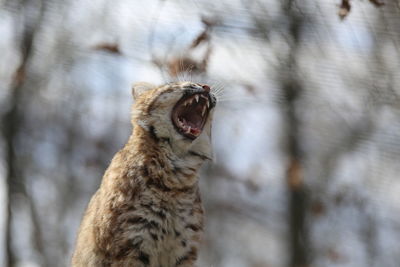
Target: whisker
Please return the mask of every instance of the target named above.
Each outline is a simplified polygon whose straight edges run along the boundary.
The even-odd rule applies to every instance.
[[[231,102],[229,103],[238,102],[258,102],[258,100],[250,99],[217,99],[218,102]]]
[[[181,77],[180,83],[181,82],[186,81],[187,79],[187,71],[189,70],[184,68],[183,57],[184,57],[183,52],[182,54],[179,58],[179,70],[178,70]]]
[[[270,99],[268,98],[263,98],[245,97],[217,97],[217,101],[222,102],[253,102],[255,103],[260,102],[267,101]]]
[[[224,92],[224,87],[222,83],[223,82],[217,81],[214,84],[213,82],[211,89],[212,87],[212,93],[217,96],[222,96]]]
[[[182,70],[181,65],[181,60],[179,56],[179,62],[178,60],[179,64],[178,62],[178,67],[177,71],[175,75],[177,80],[177,82],[181,82],[182,78],[182,75],[181,68]]]
[[[215,88],[215,90],[222,90],[224,87],[223,83],[221,81],[217,81],[213,83],[213,85]]]
[[[221,96],[220,92],[215,90],[210,91],[215,95],[217,96]]]
[[[232,102],[216,102],[219,103],[217,106],[218,109],[237,110],[243,110],[243,108],[248,108],[264,106],[268,104],[268,102],[259,100],[260,101],[250,101]]]
[[[225,91],[219,91],[215,93],[215,95],[222,99],[225,98],[233,98],[237,97],[239,98],[243,96],[238,94],[234,95],[230,92],[229,93]]]
[[[192,64],[190,67],[190,72],[189,70],[190,76],[190,81],[193,81],[193,70],[194,66]]]
[[[223,92],[224,88],[222,86],[217,86],[219,87],[215,87],[214,91],[212,92],[216,94],[221,94]]]

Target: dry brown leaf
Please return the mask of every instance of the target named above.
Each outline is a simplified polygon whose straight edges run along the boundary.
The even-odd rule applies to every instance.
[[[207,32],[207,30],[204,30],[192,43],[190,47],[191,49],[197,47],[200,43],[205,42],[209,40],[209,36]]]
[[[287,172],[288,186],[289,184],[290,189],[295,190],[299,188],[303,185],[303,181],[302,168],[300,163],[298,159],[292,158]]]
[[[383,1],[379,0],[368,0],[377,7],[379,7],[385,5],[385,3]]]
[[[319,216],[324,214],[325,213],[325,209],[326,209],[324,204],[320,201],[316,201],[311,204],[311,213],[316,216]]]
[[[118,44],[108,43],[103,43],[101,44],[100,44],[93,46],[93,49],[98,50],[102,50],[110,53],[117,54],[121,54],[121,52],[119,48]]]
[[[350,0],[342,0],[339,11],[339,14],[338,12],[340,19],[342,19],[343,20],[349,13],[351,9],[351,7]]]

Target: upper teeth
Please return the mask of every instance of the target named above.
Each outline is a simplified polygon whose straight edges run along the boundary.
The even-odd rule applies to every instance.
[[[200,97],[205,99],[205,104],[207,105],[204,105],[202,110],[201,115],[204,116],[206,112],[207,108],[210,108],[210,104],[209,99],[208,97],[200,94],[197,94],[193,96],[195,97],[191,97],[184,102],[184,105],[187,106],[192,104],[195,99],[198,104]]]
[[[189,98],[191,99],[186,100],[184,104],[186,105],[184,106],[190,105],[192,103],[193,99],[194,98]]]

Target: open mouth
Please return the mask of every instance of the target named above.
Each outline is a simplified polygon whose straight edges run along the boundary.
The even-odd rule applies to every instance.
[[[202,92],[182,97],[177,103],[173,109],[172,114],[172,120],[179,133],[188,138],[192,139],[192,140],[196,138],[200,135],[207,120],[210,108],[210,100],[208,92]]]

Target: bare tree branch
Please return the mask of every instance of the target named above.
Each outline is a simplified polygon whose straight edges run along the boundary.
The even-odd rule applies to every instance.
[[[18,165],[18,156],[16,153],[16,143],[19,130],[23,115],[21,111],[21,101],[25,84],[27,77],[27,71],[31,57],[35,35],[39,29],[41,20],[44,10],[44,4],[39,1],[40,9],[40,13],[33,27],[27,24],[28,22],[24,21],[25,25],[24,31],[21,42],[21,61],[14,75],[10,91],[11,91],[8,110],[4,115],[1,122],[6,146],[6,161],[7,165],[6,180],[6,189],[8,198],[7,209],[7,217],[5,226],[7,235],[6,240],[6,246],[7,256],[6,267],[11,267],[15,265],[17,259],[12,249],[12,233],[11,229],[13,210],[12,201],[14,194],[19,193],[25,197],[30,213],[33,225],[33,232],[34,244],[38,253],[43,254],[44,249],[39,226],[37,214],[32,200],[27,193],[23,179],[21,169]],[[25,3],[19,3],[21,8]],[[42,266],[46,266],[45,262]]]
[[[293,6],[295,1],[289,0],[284,3],[284,10],[287,15],[289,36],[288,40],[290,49],[287,59],[283,64],[284,69],[290,70],[290,76],[281,77],[281,86],[284,99],[283,107],[284,115],[286,121],[287,143],[287,150],[289,161],[287,175],[287,180],[289,192],[289,205],[288,209],[289,215],[290,241],[291,258],[290,263],[290,267],[304,267],[309,265],[309,251],[308,236],[305,223],[305,219],[307,206],[307,197],[306,188],[304,184],[303,171],[304,167],[302,165],[303,156],[300,147],[300,138],[299,133],[300,125],[298,116],[296,112],[296,104],[302,93],[302,86],[296,76],[296,70],[297,66],[296,57],[304,18],[300,17],[294,10]]]

